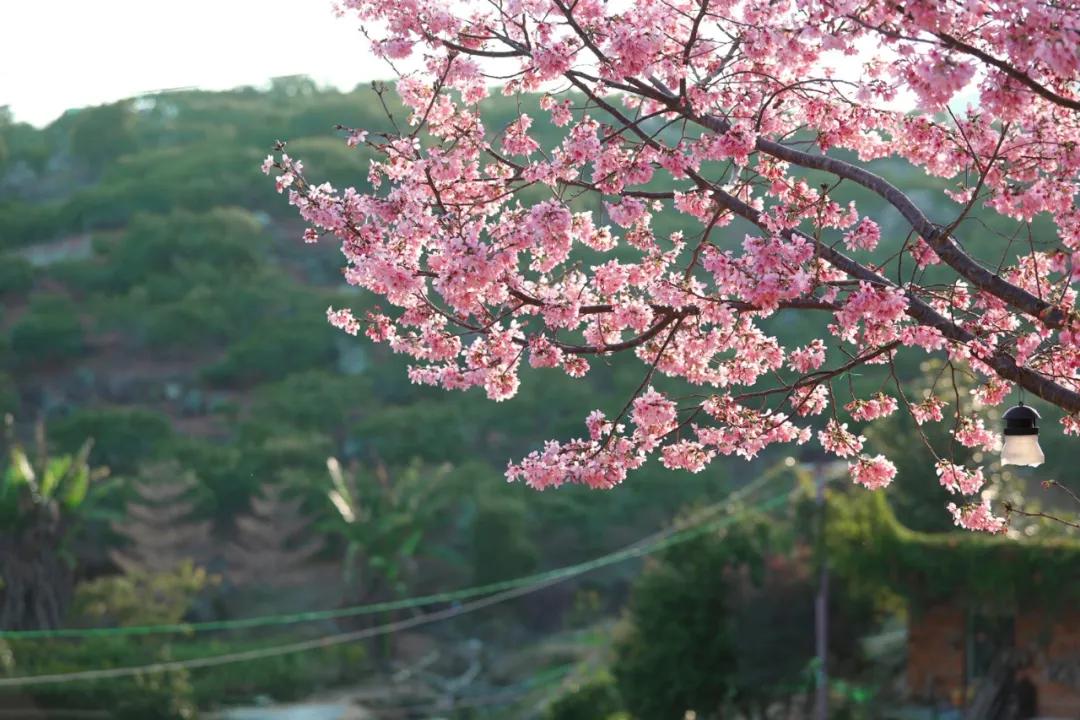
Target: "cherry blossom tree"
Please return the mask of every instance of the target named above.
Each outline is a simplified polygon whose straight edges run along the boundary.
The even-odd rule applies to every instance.
[[[263,167],[310,225],[304,240],[337,239],[345,256],[345,279],[380,296],[380,309],[357,317],[347,307],[328,310],[330,323],[411,356],[410,380],[454,390],[480,387],[495,402],[514,396],[523,363],[580,378],[607,356],[630,353],[643,365],[641,386],[622,408],[592,411],[579,438],[553,440],[508,466],[507,477],[541,490],[572,482],[610,489],[653,456],[667,467],[699,472],[718,455],[753,457],[772,444],[815,442],[849,463],[853,481],[873,489],[889,485],[896,469],[884,455],[871,456],[848,425],[906,411],[916,424],[946,422],[958,444],[992,450],[997,441],[975,409],[944,391],[908,398],[895,373],[898,353],[923,353],[945,358],[950,369],[976,377],[978,405],[1000,405],[1016,387],[1064,410],[1063,431],[1080,435],[1080,326],[1073,283],[1080,275],[1080,213],[1080,4],[1072,0],[638,0],[634,2],[590,0],[340,0],[340,14],[359,19],[378,56],[420,69],[399,73],[396,91],[411,113],[405,127],[383,135],[348,127],[348,143],[377,151],[369,171],[370,194],[316,183],[280,145]],[[958,465],[942,451],[936,470],[942,484],[959,496],[950,507],[958,526],[996,532],[1006,525],[979,496],[983,469]],[[947,182],[956,216],[931,218],[904,188],[870,169],[871,161],[893,157]],[[542,119],[522,112],[508,125],[490,128],[482,121],[481,102],[491,93],[541,93]],[[831,197],[841,183],[871,193],[905,221],[904,234],[883,233],[881,219]],[[763,327],[776,313],[795,313],[821,328],[817,339],[803,347],[785,347]],[[841,397],[834,383],[853,371],[882,373],[887,382],[870,397]],[[675,213],[691,224],[688,232],[658,233],[651,222],[660,213]],[[1013,223],[1009,235],[993,235],[972,214],[989,212]],[[533,127],[543,120],[561,129],[558,147],[542,148]],[[1030,232],[1035,216],[1051,217],[1056,238]]]

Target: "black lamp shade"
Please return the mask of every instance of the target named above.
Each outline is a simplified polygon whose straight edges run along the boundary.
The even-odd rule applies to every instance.
[[[1006,424],[1003,432],[1005,436],[1028,435],[1038,435],[1038,421],[1041,416],[1032,408],[1021,404],[1011,408],[1004,413],[1003,418]]]

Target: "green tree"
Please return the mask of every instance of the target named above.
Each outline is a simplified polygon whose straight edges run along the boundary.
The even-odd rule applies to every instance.
[[[11,330],[10,342],[15,361],[20,366],[36,366],[40,364],[67,361],[79,356],[85,348],[84,334],[76,306],[69,299],[53,296],[34,298],[27,313],[18,320]]]
[[[95,440],[91,460],[94,464],[106,465],[119,474],[134,473],[141,462],[158,457],[165,452],[172,437],[172,429],[166,417],[150,410],[121,408],[78,409],[68,416],[54,422],[50,427],[50,437],[62,447],[69,448],[77,447],[80,439],[93,436]]]
[[[326,494],[336,511],[326,529],[345,540],[344,580],[349,592],[355,597],[366,598],[404,593],[416,568],[416,558],[428,534],[445,507],[444,496],[440,494],[440,483],[450,471],[448,467],[426,473],[421,465],[415,464],[393,475],[384,465],[377,465],[371,473],[361,474],[357,466],[345,471],[335,457],[326,461],[332,485]]]
[[[544,715],[545,720],[608,720],[617,717],[624,707],[614,680],[609,673],[604,673],[590,680],[554,701],[547,709]]]
[[[71,153],[96,173],[116,158],[134,150],[136,146],[135,129],[135,115],[129,100],[81,110],[77,113],[71,128]]]
[[[616,657],[612,670],[629,713],[638,718],[682,718],[688,710],[704,720],[720,717],[725,708],[737,705],[748,689],[739,682],[748,675],[740,666],[736,605],[741,576],[750,576],[760,581],[764,558],[770,544],[769,531],[762,521],[752,521],[734,527],[725,532],[708,534],[669,549],[643,574],[634,587],[626,626],[616,643]]]
[[[88,510],[92,510],[99,493],[92,486],[95,480],[108,473],[103,469],[91,469],[88,461],[93,441],[87,440],[75,455],[50,456],[46,448],[44,427],[39,424],[36,428],[36,446],[31,452],[14,440],[14,421],[7,416],[8,462],[0,481],[0,627],[7,629],[45,629],[59,627],[71,602],[74,582],[74,566],[72,543]]]
[[[485,584],[527,575],[537,567],[539,556],[538,549],[530,537],[527,508],[524,502],[517,498],[494,495],[479,498],[472,528],[472,564],[476,584]]]
[[[34,277],[34,269],[30,262],[24,258],[13,254],[8,254],[0,258],[0,296],[7,298],[23,295],[33,287]]]

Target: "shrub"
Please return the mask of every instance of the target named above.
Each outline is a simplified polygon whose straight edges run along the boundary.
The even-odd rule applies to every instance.
[[[151,309],[147,312],[143,331],[146,344],[157,350],[197,350],[218,345],[225,335],[224,330],[228,323],[228,314],[226,309],[215,303],[202,302],[200,298],[183,300],[160,307]]]
[[[224,359],[206,369],[205,378],[216,385],[243,387],[280,379],[292,373],[320,368],[324,369],[335,366],[337,358],[335,331],[328,326],[305,317],[268,322],[237,343],[230,347]]]
[[[467,417],[459,404],[436,400],[415,402],[408,405],[382,408],[379,413],[366,418],[356,424],[353,429],[362,446],[362,450],[376,449],[380,458],[391,464],[400,464],[418,458],[431,462],[464,462],[472,456],[468,435],[469,427],[478,424],[474,418]]]
[[[65,298],[51,297],[35,301],[27,312],[11,329],[10,343],[15,362],[21,366],[31,366],[46,363],[70,360],[82,354],[85,349],[84,333],[74,304]]]
[[[0,373],[0,415],[7,415],[5,414],[17,415],[20,408],[21,402],[18,385],[16,381],[8,373]]]
[[[529,574],[537,567],[539,552],[528,531],[528,514],[526,504],[519,499],[497,495],[493,497],[483,496],[479,502],[472,529],[472,557],[476,583],[482,585]]]
[[[553,702],[544,714],[545,720],[609,720],[623,711],[623,703],[614,679],[609,674],[605,673],[600,676],[584,684]]]
[[[0,296],[7,297],[24,295],[32,287],[34,280],[34,269],[30,262],[21,256],[6,254],[0,258]]]
[[[73,611],[77,617],[85,618],[95,625],[116,625],[127,626],[177,623],[187,614],[195,598],[215,579],[190,561],[184,561],[172,569],[159,572],[137,571],[102,577],[80,584],[76,589]]]
[[[85,438],[92,438],[94,442],[91,458],[92,464],[108,466],[114,473],[132,473],[141,461],[160,456],[166,449],[172,438],[172,428],[165,416],[148,410],[119,408],[79,409],[67,417],[56,421],[50,427],[50,437],[64,448],[76,448]]]
[[[0,694],[0,706],[9,696],[17,703],[29,697],[35,706],[46,710],[107,711],[108,717],[123,720],[191,720],[198,715],[194,690],[188,671],[146,672],[136,677],[83,682],[40,685]],[[63,673],[89,669],[145,665],[150,659],[171,660],[169,645],[161,646],[149,655],[147,643],[134,642],[128,637],[102,637],[71,641],[12,640],[8,642],[12,670],[17,674]]]
[[[643,718],[678,718],[691,709],[700,717],[714,717],[735,705],[744,716],[752,716],[761,699],[769,699],[771,684],[780,678],[743,663],[740,641],[752,616],[740,611],[739,595],[750,576],[759,581],[769,538],[764,522],[748,522],[722,533],[711,533],[670,549],[635,584],[627,626],[617,644],[613,670],[621,696],[632,716]],[[788,668],[793,657],[797,665],[806,659],[795,646],[784,646],[789,659],[766,658],[766,665]],[[761,648],[779,647],[766,639],[772,629],[758,625]],[[758,596],[749,605],[762,601]]]
[[[175,299],[191,285],[186,278],[179,276],[190,274],[193,267],[205,270],[202,274],[224,279],[250,273],[259,263],[268,246],[260,224],[252,214],[242,210],[221,208],[200,214],[184,211],[175,211],[167,215],[139,215],[118,242],[106,249],[112,273],[112,289],[120,293],[137,284],[147,284],[147,279],[155,276],[155,286],[174,280],[175,288],[154,300]]]

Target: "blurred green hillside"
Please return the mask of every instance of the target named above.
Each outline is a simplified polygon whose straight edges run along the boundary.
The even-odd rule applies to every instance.
[[[389,128],[389,120],[372,88],[339,93],[302,78],[282,78],[263,90],[174,92],[73,111],[41,130],[0,117],[0,411],[16,418],[15,436],[28,443],[36,421],[43,421],[51,454],[71,454],[92,438],[88,463],[111,471],[69,552],[76,585],[67,625],[225,619],[378,601],[493,582],[590,559],[667,526],[689,507],[717,501],[798,449],[787,448],[752,463],[724,460],[697,476],[646,467],[614,492],[593,492],[574,487],[541,494],[502,481],[502,469],[546,440],[579,434],[590,409],[617,411],[641,381],[641,366],[622,358],[594,362],[587,379],[574,381],[554,370],[525,370],[520,394],[510,402],[490,403],[479,392],[449,393],[410,385],[403,360],[382,347],[335,331],[324,320],[327,305],[369,308],[374,301],[342,283],[340,251],[330,242],[308,247],[299,240],[304,227],[258,166],[279,138],[314,178],[365,188],[369,151],[347,148],[335,125],[370,129]],[[529,645],[547,634],[580,629],[617,614],[641,565],[626,564],[446,633],[461,638],[473,633],[504,649]],[[183,572],[163,578],[121,570],[115,554],[141,543],[130,509],[170,482],[182,490],[185,516],[161,514],[162,528],[202,527],[209,546],[184,551],[218,581]],[[282,662],[232,676],[194,675],[194,698],[204,706],[266,694],[279,698],[301,696],[314,686],[350,679],[342,668],[375,666],[400,648],[371,644],[364,658],[326,652],[314,671]],[[911,430],[891,421],[871,434],[872,445],[889,450],[902,472],[889,494],[902,521],[919,530],[946,531],[950,524],[929,458]],[[39,646],[14,644],[15,672],[80,668],[95,656],[114,664],[244,645],[250,639],[225,637],[196,647],[182,643]],[[895,161],[878,164],[942,220],[955,208],[938,183]],[[833,195],[883,219],[883,246],[908,234],[899,217],[843,185]],[[820,326],[782,312],[768,323],[786,345],[803,344],[820,333]],[[901,380],[915,393],[939,367],[912,353],[900,357]],[[338,458],[355,503],[346,510],[329,500],[328,457]],[[515,117],[520,101],[495,95],[484,105],[493,129]],[[151,587],[171,601],[161,616],[134,613],[131,600]],[[256,574],[266,536],[274,539],[281,579]],[[1045,442],[1051,478],[1069,461],[1053,430]],[[51,689],[41,702],[86,708],[90,695]],[[869,373],[852,378],[860,392],[880,389],[884,376]],[[139,687],[152,700],[186,677]],[[287,529],[318,540],[305,556]],[[737,248],[748,229],[735,224],[723,241]],[[658,218],[660,232],[683,226],[679,217]],[[801,531],[792,509],[788,544]],[[549,147],[560,136],[539,121]],[[537,97],[520,105],[538,119]],[[308,567],[325,572],[315,581],[303,574]],[[284,592],[274,583],[300,578]]]

